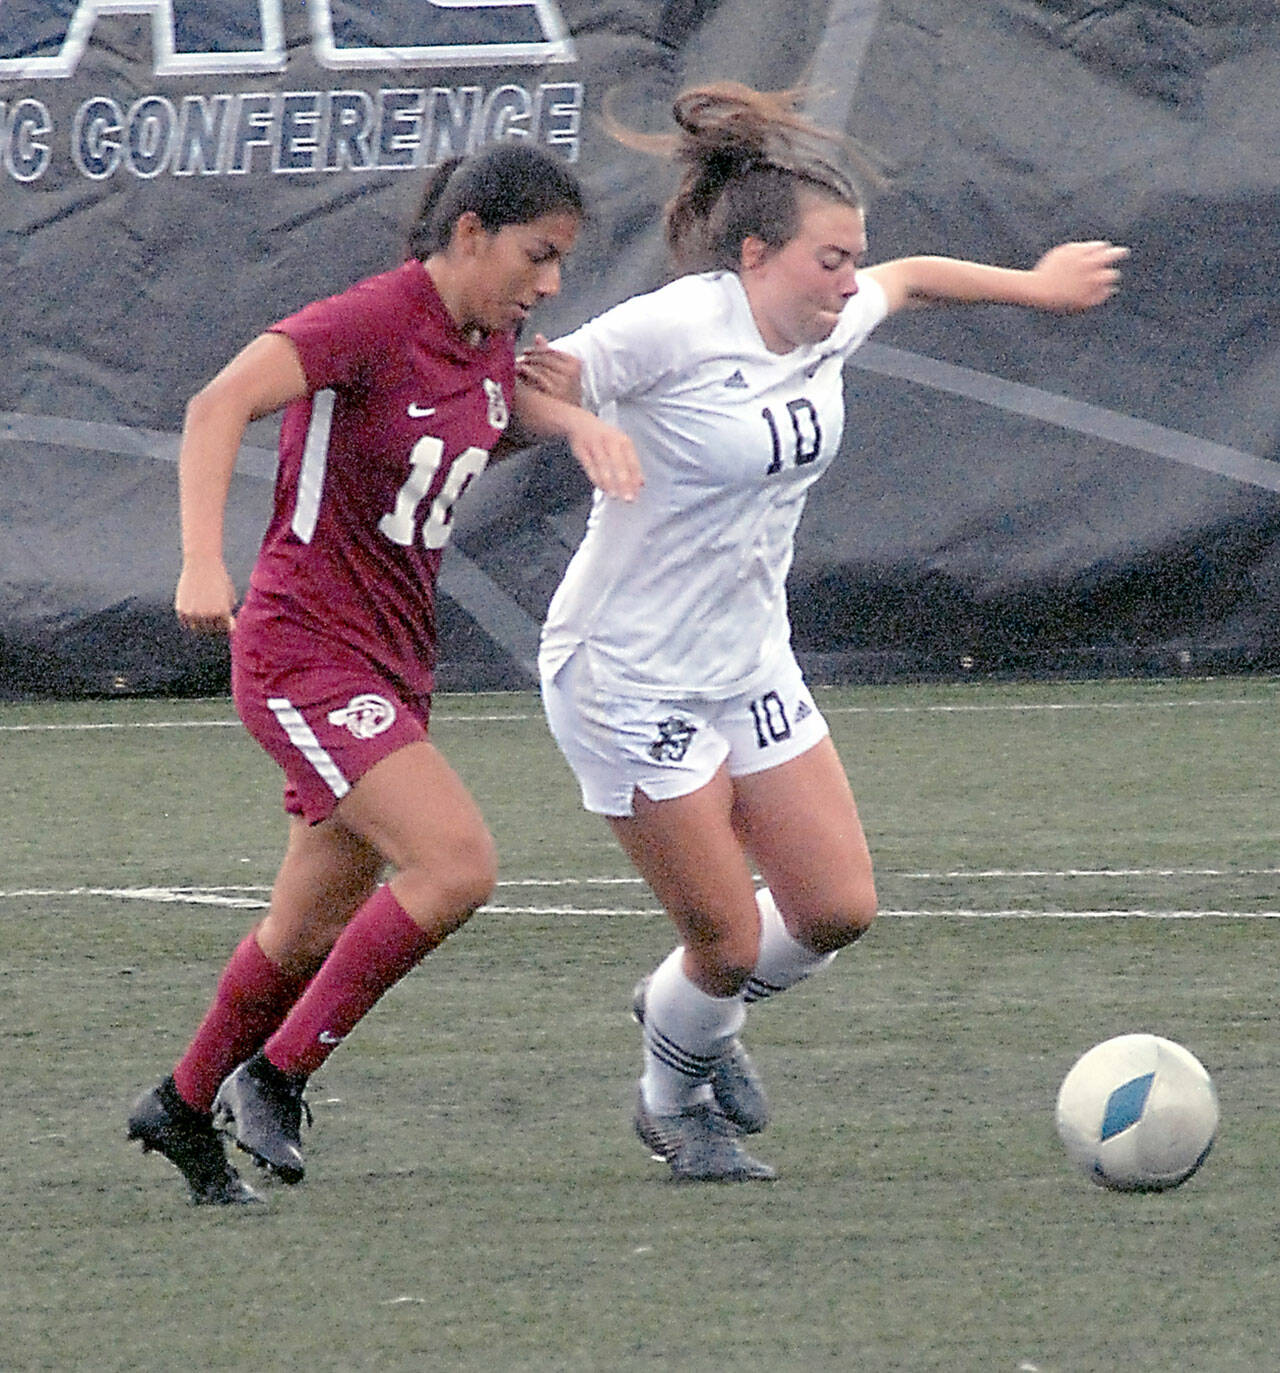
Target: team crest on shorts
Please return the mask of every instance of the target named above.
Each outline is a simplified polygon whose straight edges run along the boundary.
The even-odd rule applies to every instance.
[[[377,694],[365,693],[354,696],[346,706],[330,712],[327,717],[330,724],[346,728],[356,739],[367,739],[375,737],[389,728],[396,718],[395,708],[391,702]]]
[[[649,754],[656,761],[669,761],[678,762],[683,760],[697,731],[697,727],[678,717],[673,716],[657,723],[659,738],[649,746]]]
[[[501,431],[508,426],[509,414],[505,396],[501,386],[486,376],[482,380],[488,403],[488,422],[491,427]]]

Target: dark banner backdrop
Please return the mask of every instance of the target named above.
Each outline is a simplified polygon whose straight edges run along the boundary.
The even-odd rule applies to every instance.
[[[809,503],[790,586],[798,650],[816,681],[975,673],[1197,672],[1280,668],[1280,66],[1280,12],[1270,0],[668,0],[475,0],[241,0],[213,7],[186,0],[5,0],[0,26],[0,693],[62,695],[223,690],[226,646],[184,637],[169,611],[178,558],[175,459],[185,399],[239,346],[296,306],[395,262],[426,167],[500,137],[534,140],[577,165],[594,211],[561,293],[534,323],[551,335],[666,276],[659,222],[671,169],[613,144],[599,124],[603,99],[633,127],[662,129],[672,95],[694,81],[731,76],[768,89],[807,82],[813,112],[873,146],[892,172],[870,215],[872,258],[940,251],[1026,266],[1062,238],[1107,237],[1132,247],[1124,293],[1101,311],[1066,320],[995,308],[918,313],[886,324],[847,372],[849,422],[843,456]],[[467,496],[444,570],[443,686],[528,686],[540,615],[586,518],[587,490],[565,453],[537,448],[492,469]],[[227,511],[228,563],[243,586],[267,517],[274,425],[263,421],[246,442]]]

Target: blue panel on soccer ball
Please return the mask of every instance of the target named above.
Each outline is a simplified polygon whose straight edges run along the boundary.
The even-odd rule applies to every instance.
[[[1132,1080],[1115,1089],[1108,1099],[1101,1127],[1100,1138],[1104,1142],[1133,1125],[1140,1119],[1154,1079],[1155,1073],[1149,1073]]]

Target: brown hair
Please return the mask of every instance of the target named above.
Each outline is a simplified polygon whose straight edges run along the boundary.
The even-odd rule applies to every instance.
[[[680,133],[663,135],[642,134],[622,127],[606,109],[605,120],[613,136],[628,146],[673,157],[683,168],[681,181],[665,212],[666,241],[677,263],[683,270],[738,269],[743,238],[754,235],[773,247],[782,247],[799,229],[799,190],[806,189],[861,209],[869,191],[882,181],[871,157],[851,139],[813,123],[798,111],[801,91],[760,92],[739,82],[725,81],[686,90],[675,99],[672,112]]]

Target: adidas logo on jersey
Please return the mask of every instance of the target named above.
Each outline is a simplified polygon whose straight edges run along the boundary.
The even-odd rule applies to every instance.
[[[734,371],[723,383],[726,388],[737,389],[747,389],[749,385],[740,368]]]

